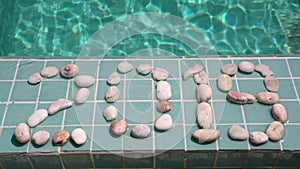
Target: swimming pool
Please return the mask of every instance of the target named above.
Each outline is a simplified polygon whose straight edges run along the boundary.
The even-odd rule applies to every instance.
[[[193,25],[206,36],[217,54],[223,55],[266,54],[291,54],[300,53],[299,41],[300,31],[299,27],[300,21],[300,4],[298,0],[254,0],[250,1],[246,0],[172,0],[165,1],[157,0],[147,0],[143,1],[131,0],[89,0],[85,1],[81,0],[66,1],[50,0],[28,0],[24,1],[18,0],[13,0],[9,1],[1,0],[0,3],[1,20],[0,31],[0,56],[27,56],[31,57],[72,56],[79,56],[83,47],[95,33],[100,30],[113,21],[136,14],[149,12],[164,13],[181,18],[183,20]],[[185,44],[181,41],[173,37],[170,37],[162,33],[141,33],[129,36],[121,40],[109,49],[105,56],[126,56],[135,55],[137,51],[144,49],[160,49],[166,51],[163,55],[168,54],[178,56],[196,56],[197,54]],[[110,39],[114,37],[115,32],[108,36]]]

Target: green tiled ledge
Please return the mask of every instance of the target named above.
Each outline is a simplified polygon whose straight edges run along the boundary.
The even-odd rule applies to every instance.
[[[299,167],[300,144],[298,143],[300,126],[300,106],[299,102],[300,82],[300,57],[282,57],[270,58],[245,57],[241,58],[190,58],[142,59],[126,58],[129,62],[136,66],[141,63],[149,63],[156,67],[164,67],[171,73],[168,80],[172,86],[173,95],[171,101],[174,108],[170,113],[174,120],[174,126],[171,130],[164,132],[156,131],[153,126],[153,121],[161,114],[155,109],[157,102],[154,90],[156,82],[152,81],[151,75],[144,76],[138,75],[133,71],[121,76],[123,81],[118,86],[121,92],[120,100],[113,104],[119,109],[118,119],[126,119],[129,124],[129,130],[137,123],[148,123],[153,133],[148,139],[133,139],[128,131],[123,137],[113,138],[109,133],[109,124],[101,114],[106,106],[110,105],[104,101],[104,95],[107,88],[106,79],[123,59],[10,59],[0,59],[0,66],[0,79],[0,117],[1,121],[0,152],[0,164],[5,168],[39,168],[45,164],[49,163],[50,168],[179,168],[244,167],[276,167],[280,168]],[[258,130],[264,130],[273,119],[270,112],[270,107],[256,102],[250,105],[239,105],[230,103],[225,100],[226,94],[219,91],[216,85],[216,79],[220,74],[221,64],[232,63],[238,63],[247,59],[255,64],[264,63],[271,67],[281,86],[278,92],[281,97],[280,103],[284,104],[288,111],[289,121],[285,126],[286,132],[283,140],[276,142],[271,142],[258,146],[252,145],[245,141],[233,141],[227,137],[227,131],[231,124],[237,123],[247,127],[249,131]],[[12,136],[14,128],[19,122],[25,122],[31,113],[37,108],[47,108],[53,101],[63,97],[72,98],[78,89],[71,80],[63,79],[59,75],[53,78],[43,80],[40,84],[33,86],[27,84],[26,80],[31,73],[38,72],[45,66],[55,66],[59,67],[72,62],[78,64],[80,68],[80,74],[88,74],[97,77],[96,84],[90,87],[91,95],[86,103],[82,105],[77,105],[49,117],[37,127],[32,129],[32,133],[41,129],[49,130],[52,135],[61,128],[71,131],[77,127],[82,127],[88,134],[88,140],[84,145],[79,147],[70,142],[60,148],[55,146],[50,142],[41,147],[37,147],[30,143],[23,145],[18,144]],[[196,86],[192,80],[183,82],[180,78],[185,69],[196,63],[201,63],[209,74],[211,86],[213,90],[213,97],[210,103],[214,110],[214,119],[213,128],[221,129],[221,138],[215,142],[208,144],[200,144],[191,138],[192,132],[198,128],[195,118],[197,104],[195,92]],[[265,91],[261,76],[255,72],[249,75],[238,72],[233,78],[233,89],[248,92],[255,95],[260,91]],[[143,152],[140,156],[145,158],[130,158],[132,154],[138,155]],[[17,159],[18,164],[14,164]]]

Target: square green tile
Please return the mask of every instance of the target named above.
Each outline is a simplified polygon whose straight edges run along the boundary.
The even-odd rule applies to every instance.
[[[152,102],[126,102],[126,121],[131,124],[136,124],[141,123],[152,124],[153,122],[153,107]]]
[[[282,168],[287,168],[289,166],[293,167],[292,166],[296,167],[300,166],[300,160],[299,162],[300,155],[299,151],[293,152],[294,151],[290,152],[288,151],[286,152],[282,152],[282,153],[277,165],[280,166],[285,166]]]
[[[185,120],[185,124],[195,124],[197,123],[196,119],[197,111],[198,102],[192,101],[194,102],[184,102],[184,112]]]
[[[244,166],[245,162],[246,161],[248,152],[246,151],[242,152],[236,151],[220,151],[219,155],[218,153],[218,158],[216,166],[218,167],[231,166]]]
[[[179,68],[178,61],[176,60],[154,60],[154,68],[162,68],[166,70],[169,74],[168,79],[178,78],[182,76],[180,74],[179,76],[178,66]]]
[[[3,166],[1,167],[6,168],[17,168],[28,169],[32,169],[30,162],[27,155],[23,154],[4,154],[0,155],[0,161],[4,161],[2,163]]]
[[[285,126],[285,136],[284,134],[282,145],[283,143],[283,149],[286,150],[300,150],[300,146],[298,142],[299,136],[299,132],[300,126],[298,125],[288,124],[286,125]]]
[[[269,141],[261,145],[255,145],[251,143],[250,142],[250,146],[251,150],[261,150],[265,149],[272,150],[278,150],[279,152],[280,148],[280,143],[279,141],[275,142],[269,140]],[[261,125],[247,125],[248,130],[249,134],[254,131],[260,131],[264,132],[268,126],[268,125],[263,124]]]
[[[3,102],[8,101],[9,94],[11,89],[12,82],[0,82],[0,88],[1,92],[0,97],[0,102]]]
[[[216,146],[217,142],[205,143],[200,143],[195,139],[192,137],[192,133],[200,128],[198,126],[196,123],[195,125],[191,125],[185,126],[186,128],[186,133],[187,149],[188,151],[199,150],[216,150]],[[213,127],[214,126],[210,127],[213,128]]]
[[[232,61],[230,60],[222,60],[216,59],[218,60],[207,60],[208,71],[210,79],[211,78],[216,78],[222,74],[222,73],[221,69],[223,65],[228,64],[232,64]]]
[[[129,128],[128,129],[124,136],[124,141],[123,150],[133,151],[148,150],[153,150],[153,138],[152,136],[153,126],[151,126],[149,125],[151,131],[150,135],[146,138],[136,138],[132,137],[130,132],[135,125],[131,125],[127,127]]]
[[[245,92],[251,94],[256,97],[259,92],[262,92],[267,91],[265,88],[263,81],[263,79],[259,80],[255,80],[251,79],[253,80],[248,79],[246,80],[240,80],[242,79],[238,80],[239,90],[241,92]]]
[[[118,60],[119,61],[106,60],[102,60],[100,63],[100,69],[99,78],[103,79],[107,79],[111,73],[112,74],[114,72],[118,71],[117,70],[118,65],[122,62]],[[120,74],[120,75],[122,79],[124,75],[122,74]]]
[[[150,73],[146,75],[142,75],[137,73],[136,68],[141,64],[148,64],[152,65],[152,61],[150,60],[142,59],[140,60],[129,60],[128,62],[133,65],[134,69],[133,67],[133,70],[127,73],[126,74],[126,78],[129,79],[139,79],[150,78],[148,79],[152,78],[151,75],[151,73]]]
[[[64,130],[66,130],[71,134],[73,130],[77,128],[81,128],[86,132],[87,138],[86,142],[82,145],[77,145],[70,137],[70,140],[64,145],[61,148],[62,151],[89,151],[90,149],[91,143],[92,131],[92,127],[90,126],[82,126],[78,125],[80,126],[66,126],[65,125]]]
[[[212,98],[215,100],[226,100],[227,93],[225,92],[221,92],[223,91],[219,90],[217,83],[217,80],[210,80],[210,85],[213,93],[212,94]],[[232,86],[231,90],[233,91],[237,91],[236,81],[234,80],[232,80]]]
[[[172,105],[172,110],[168,111],[170,112],[165,112],[170,115],[171,115],[172,119],[174,124],[183,124],[182,110],[181,103],[182,102],[170,102]],[[166,114],[159,112],[156,108],[155,113],[155,119],[156,119],[162,115],[162,114]],[[155,109],[157,106],[158,102],[156,102],[156,104]]]
[[[41,91],[39,101],[55,101],[62,98],[66,98],[67,90],[68,86],[68,82],[67,80],[65,81],[46,81],[42,83]]]
[[[167,82],[171,85],[172,95],[171,99],[169,100],[180,100],[181,98],[180,82],[179,80],[168,80]],[[156,96],[156,91],[155,94]]]
[[[16,69],[17,61],[0,61],[0,72],[4,72],[6,73],[1,73],[0,75],[0,79],[3,80],[12,80],[14,77]]]
[[[35,104],[9,104],[5,119],[4,125],[7,126],[15,126],[19,124],[20,123],[26,123],[29,117],[35,110]]]
[[[61,76],[60,73],[61,68],[66,65],[72,63],[69,61],[57,60],[59,61],[48,60],[46,64],[46,67],[48,67],[52,66],[57,67],[59,71],[58,75],[55,76],[48,79],[46,78],[43,79],[43,81],[55,79],[62,79],[67,80]]]
[[[52,115],[49,115],[46,120],[45,120],[41,123],[39,124],[42,125],[61,125],[62,123],[64,112],[66,110],[62,110]],[[45,103],[41,104],[41,103],[39,104],[37,109],[45,109],[47,110],[51,104],[50,103],[46,104]]]
[[[216,151],[189,151],[187,155],[186,166],[187,167],[207,167],[207,168],[215,166],[214,165],[214,163],[216,155]]]
[[[99,80],[98,83],[98,89],[97,100],[102,100],[102,101],[104,100],[105,102],[105,95],[107,90],[110,86],[106,83],[106,80]],[[118,88],[120,92],[120,94],[119,98],[117,102],[124,99],[124,83],[122,80],[119,85],[117,85]]]
[[[185,157],[184,151],[177,151],[171,152],[173,151],[167,151],[169,152],[164,152],[156,155],[156,168],[184,168],[184,155]]]
[[[54,154],[52,155],[46,154],[48,155],[35,154],[34,155],[30,155],[30,157],[32,164],[34,168],[45,168],[46,165],[47,167],[47,169],[62,169],[61,162],[60,164],[59,156]]]
[[[184,139],[183,126],[181,125],[174,125],[172,128],[166,131],[159,131],[155,130],[155,144],[156,150],[184,150]]]
[[[280,101],[280,104],[284,105],[287,111],[288,117],[289,124],[290,123],[300,123],[300,105],[298,101]]]
[[[196,100],[197,98],[196,92],[197,88],[197,84],[192,80],[187,80],[189,81],[183,81],[182,84],[182,90],[183,100]]]
[[[115,106],[118,110],[118,114],[116,119],[123,119],[124,112],[123,109],[123,104],[125,103],[121,102],[109,103],[104,102],[102,103],[97,103],[95,118],[95,122],[93,123],[98,124],[110,124],[113,122],[111,121],[107,121],[103,115],[104,110],[109,106],[111,105]]]
[[[126,80],[126,100],[152,100],[152,96],[154,91],[152,91],[152,80]]]
[[[269,123],[275,120],[273,118],[270,111],[271,107],[272,106],[262,104],[257,102],[256,102],[252,104],[247,104],[243,105],[244,107],[245,116],[247,124],[248,123]]]
[[[287,65],[286,60],[284,59],[263,59],[262,58],[261,63],[266,65],[270,67],[270,68],[273,72],[274,73],[273,76],[278,77],[290,77],[289,71]]]
[[[94,163],[95,161],[95,167],[98,168],[123,168],[123,154],[119,154],[112,152],[107,152],[103,153],[93,153]]]
[[[297,97],[295,92],[294,87],[292,80],[288,79],[282,80],[281,78],[279,81],[280,86],[278,92],[277,91],[278,95],[279,93],[280,99],[296,99]]]
[[[275,152],[269,151],[251,151],[248,155],[247,167],[248,166],[257,166],[255,167],[264,166],[274,166],[275,162],[277,157],[280,152],[278,151],[273,151]]]
[[[94,127],[93,146],[93,151],[103,150],[108,151],[121,151],[122,149],[122,137],[124,137],[125,136],[116,137],[111,134],[110,131],[109,125],[105,126],[96,126]],[[106,139],[103,139],[104,138]]]
[[[31,85],[24,81],[22,82],[15,82],[14,87],[12,92],[11,101],[36,101],[38,94],[39,86],[40,84],[35,85]]]
[[[93,123],[94,107],[94,103],[87,103],[83,104],[74,105],[66,110],[66,114],[65,123],[66,125],[73,124],[91,124]]]
[[[203,67],[203,71],[206,71],[206,61],[203,59],[200,58],[198,59],[193,60],[195,59],[188,60],[190,59],[182,60],[180,61],[181,69],[181,77],[182,77],[185,71],[191,67],[196,64],[202,65]]]
[[[300,63],[300,59],[290,58],[292,59],[288,59],[288,63],[290,67],[291,72],[293,77],[300,77],[300,66],[299,68]]]
[[[213,106],[216,122],[217,124],[222,123],[244,123],[242,114],[241,105],[233,103],[227,101],[225,102],[221,101],[219,102],[213,102]]]
[[[125,168],[153,168],[154,162],[153,164],[154,158],[154,154],[152,153],[146,153],[140,152],[142,153],[126,153],[124,154],[125,158],[124,157],[125,164]]]
[[[80,75],[89,75],[94,77],[97,78],[96,75],[97,77],[98,61],[89,61],[77,60],[73,63],[75,64],[79,67],[79,71],[77,76]]]
[[[74,100],[75,97],[79,89],[80,90],[81,88],[77,86],[74,82],[71,82],[69,89],[69,91],[68,96],[69,100]],[[95,88],[96,90],[96,86],[95,84],[89,87],[88,88],[88,89],[90,93],[88,98],[87,101],[94,101],[95,99],[95,93],[97,97],[97,93],[94,92],[96,92]]]
[[[91,157],[89,153],[75,153],[73,154],[61,154],[62,160],[65,167],[66,168],[92,168],[92,162]]]
[[[236,75],[237,78],[260,78],[261,76],[260,74],[255,71],[251,73],[247,73],[240,71],[238,71]],[[253,63],[254,65],[258,65],[259,64],[258,60],[254,59],[244,59],[242,60],[234,60],[234,63],[238,66],[239,63],[243,61],[247,61]]]
[[[9,153],[13,152],[20,153],[26,152],[26,151],[28,144],[29,143],[22,144],[18,142],[14,136],[14,132],[15,128],[2,128],[2,132],[1,135],[0,140],[2,144],[0,144],[0,152],[5,153]]]
[[[27,80],[30,75],[36,72],[41,72],[44,67],[44,61],[31,61],[25,60],[20,62],[18,71],[16,79],[25,79]]]

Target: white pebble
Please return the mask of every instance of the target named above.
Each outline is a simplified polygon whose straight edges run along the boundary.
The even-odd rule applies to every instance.
[[[44,77],[50,78],[56,76],[57,75],[59,71],[57,67],[49,66],[51,67],[46,67],[41,71],[41,75]]]
[[[81,76],[77,76],[75,79],[75,82],[78,87],[88,87],[94,84],[95,82],[95,78],[93,76],[85,75],[79,75]]]
[[[140,64],[136,69],[137,72],[142,75],[146,75],[150,73],[152,70],[152,66],[149,64]]]
[[[222,66],[222,72],[225,74],[229,75],[233,75],[237,73],[237,66],[234,64],[226,64]]]
[[[37,84],[41,82],[43,78],[42,77],[40,74],[41,73],[36,73],[38,72],[31,74],[28,79],[28,83],[33,85]]]
[[[197,120],[198,124],[200,127],[201,128],[206,129],[210,128],[210,125],[211,127],[213,117],[212,116],[212,111],[211,107],[208,103],[204,102],[203,102],[199,104],[198,103],[197,112]]]
[[[198,143],[209,143],[214,141],[220,137],[220,132],[219,130],[211,129],[199,129],[195,131],[194,131],[192,135],[193,137],[194,138],[200,142]]]
[[[257,96],[257,100],[261,103],[262,103],[270,105],[274,104],[278,102],[280,98],[278,94],[277,93],[269,92],[259,92]]]
[[[249,139],[252,143],[260,145],[258,144],[261,144],[266,143],[267,142],[269,138],[268,137],[264,132],[260,131],[254,131],[250,133],[250,135]]]
[[[152,78],[155,80],[159,81],[166,80],[168,78],[169,74],[170,73],[166,72],[168,71],[162,68],[155,68],[152,72]]]
[[[120,83],[121,79],[120,75],[118,74],[120,73],[115,72],[111,74],[110,75],[108,78],[107,83],[111,85],[118,85]]]
[[[287,112],[287,111],[284,105],[276,103],[276,104],[273,105],[271,109],[272,114],[275,120],[279,121],[283,123],[287,122],[288,117]]]
[[[167,114],[164,114],[162,115],[156,119],[155,124],[155,128],[159,130],[167,130],[171,128],[172,128],[173,125],[173,121],[171,115]]]
[[[103,115],[107,121],[110,121],[116,119],[116,118],[118,114],[118,109],[114,106],[111,105],[109,106],[104,110]]]
[[[151,131],[149,126],[145,124],[138,124],[132,128],[131,133],[132,136],[138,138],[145,138],[149,136]]]
[[[277,92],[279,88],[279,82],[275,77],[271,76],[266,76],[264,79],[264,83],[267,90],[273,92]]]
[[[81,145],[85,143],[87,139],[87,136],[85,131],[81,128],[77,128],[73,130],[71,134],[71,138],[77,145]]]
[[[249,136],[249,134],[247,130],[243,128],[240,125],[234,124],[229,128],[228,133],[229,137],[234,140],[246,140]]]
[[[194,77],[194,75],[202,71],[203,67],[202,65],[196,64],[192,66],[185,71],[183,75],[183,80],[189,80]]]
[[[105,97],[107,102],[116,102],[118,99],[120,95],[120,91],[119,91],[118,87],[114,86],[112,86],[107,89]]]
[[[49,106],[48,110],[48,114],[51,115],[52,115],[63,109],[65,109],[71,107],[73,104],[73,102],[67,99],[61,98],[63,99],[60,99],[54,102]]]
[[[49,141],[50,137],[50,133],[48,131],[44,130],[40,130],[40,131],[35,132],[32,137],[33,138],[31,138],[34,144],[41,146],[45,144]]]
[[[30,129],[28,125],[24,123],[19,123],[21,124],[18,124],[14,131],[14,135],[16,139],[18,142],[23,144],[28,142],[29,141],[31,136]]]
[[[194,81],[198,84],[208,84],[209,82],[209,77],[207,72],[203,71],[200,72],[195,74],[194,77]]]
[[[275,121],[271,123],[266,130],[266,134],[267,134],[270,140],[274,141],[278,141],[283,138],[284,134],[284,127],[282,123],[277,121]]]
[[[157,106],[157,110],[160,112],[164,113],[170,111],[172,109],[172,105],[169,101],[165,100],[160,100]]]
[[[38,109],[40,110],[36,110],[34,113],[33,112],[29,118],[28,117],[27,123],[30,127],[34,127],[41,123],[43,121],[48,117],[48,111],[45,109]]]
[[[64,66],[61,68],[61,75],[66,78],[71,78],[75,76],[78,72],[79,71],[79,67],[77,65],[73,64],[68,64]]]
[[[254,64],[248,61],[243,61],[239,63],[238,67],[241,72],[248,73],[252,73],[253,72],[255,68]]]
[[[272,70],[269,68],[269,66],[263,64],[259,64],[255,66],[255,71],[259,72],[263,77],[268,76],[272,76],[273,74]]]
[[[120,136],[124,134],[127,130],[128,126],[127,122],[124,120],[118,120],[114,121],[112,124],[111,122],[110,129],[112,132],[113,133],[118,136]]]
[[[88,88],[82,88],[78,90],[74,98],[74,102],[77,104],[81,104],[86,102],[87,101],[90,94],[90,92]]]
[[[219,76],[217,80],[218,87],[221,91],[226,92],[230,90],[231,90],[232,86],[232,81],[230,76],[226,74],[223,74]]]
[[[240,104],[253,103],[256,101],[256,98],[252,95],[248,93],[242,92],[233,91],[229,91],[227,94],[227,99],[232,102]]]
[[[172,97],[172,93],[171,86],[168,82],[164,81],[159,81],[157,84],[157,96],[158,100],[168,100]]]
[[[117,68],[119,72],[124,74],[131,71],[133,69],[133,65],[126,61],[122,61],[118,66]]]
[[[199,86],[198,84],[197,91],[197,97],[198,101],[205,102],[211,99],[212,95],[212,91],[211,87],[205,84],[200,84]]]

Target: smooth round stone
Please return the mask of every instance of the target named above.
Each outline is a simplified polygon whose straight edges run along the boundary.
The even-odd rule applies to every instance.
[[[287,122],[288,117],[287,112],[287,111],[284,105],[277,103],[273,105],[271,109],[272,114],[275,120],[279,121],[279,122],[283,123]]]
[[[252,73],[254,71],[255,67],[255,65],[251,62],[247,61],[243,61],[239,63],[238,68],[241,72],[248,73]]]
[[[207,103],[205,102],[201,102],[203,103],[198,104],[197,111],[197,120],[198,124],[200,127],[201,128],[206,129],[210,128],[210,127],[212,123],[212,119],[213,119],[211,106]]]
[[[87,101],[90,94],[90,92],[88,88],[82,88],[78,90],[74,98],[74,102],[77,104],[82,104],[86,102]]]
[[[273,74],[272,70],[269,68],[269,66],[263,64],[259,64],[255,66],[255,71],[259,72],[263,77],[268,76],[272,76]]]
[[[194,131],[192,135],[193,137],[194,138],[200,142],[198,143],[208,143],[212,142],[216,140],[220,137],[220,132],[219,130],[211,129],[199,129],[195,131]]]
[[[43,121],[48,117],[48,111],[45,109],[38,109],[40,110],[36,110],[34,113],[33,112],[29,118],[28,117],[27,123],[30,127],[34,127],[41,123]]]
[[[172,97],[172,93],[171,86],[168,82],[164,81],[159,81],[157,84],[157,96],[158,100],[168,100]]]
[[[53,137],[53,141],[52,139],[54,145],[62,146],[63,145],[69,140],[70,136],[69,132],[65,130],[61,130],[57,131]]]
[[[277,121],[275,121],[271,123],[266,130],[266,133],[270,140],[274,141],[278,141],[283,138],[284,134],[284,127],[282,123]]]
[[[172,105],[169,101],[165,100],[160,100],[157,106],[158,111],[164,113],[170,111],[172,109]]]
[[[168,78],[169,74],[170,73],[166,72],[168,71],[162,68],[154,68],[154,70],[152,72],[152,77],[154,80],[161,81],[166,80]]]
[[[223,73],[228,75],[232,75],[236,74],[238,69],[236,65],[234,64],[226,64],[222,66],[222,71]]]
[[[264,132],[260,131],[252,131],[254,132],[250,132],[249,140],[254,144],[258,144],[256,145],[262,144],[267,142],[269,138],[268,137]]]
[[[278,91],[279,87],[279,82],[275,77],[271,76],[266,76],[264,79],[264,83],[267,90],[273,92],[274,92]]]
[[[256,101],[256,98],[252,95],[248,93],[242,92],[233,91],[229,91],[227,94],[227,99],[232,102],[240,104],[253,103]]]
[[[87,139],[87,136],[85,131],[81,128],[78,128],[74,129],[71,133],[71,137],[74,142],[78,145],[81,145],[85,143]]]
[[[161,130],[167,130],[171,128],[172,128],[173,124],[173,121],[171,115],[167,114],[162,114],[161,116],[156,119],[155,124],[154,124],[156,129]]]
[[[119,72],[124,74],[128,72],[132,71],[133,67],[133,65],[126,61],[122,61],[118,66],[117,68]]]
[[[118,74],[120,73],[115,72],[111,74],[110,75],[108,78],[107,83],[111,85],[118,85],[120,83],[121,79],[120,75]]]
[[[23,144],[28,142],[29,141],[31,136],[30,129],[28,125],[24,123],[21,123],[17,125],[14,131],[14,135],[16,139],[18,142]]]
[[[198,101],[205,102],[211,99],[212,95],[212,91],[211,87],[205,84],[200,84],[199,86],[198,84],[197,91],[197,97]]]
[[[103,115],[107,121],[110,121],[116,119],[116,118],[118,114],[118,110],[115,106],[111,105],[109,106],[104,110]]]
[[[146,75],[150,73],[151,73],[152,69],[152,65],[148,64],[140,64],[136,69],[137,73],[141,74],[142,75]]]
[[[246,140],[249,136],[249,134],[247,130],[243,128],[240,125],[234,124],[229,128],[228,133],[229,137],[234,140]]]
[[[49,66],[51,67],[45,67],[41,72],[41,76],[49,78],[53,77],[57,75],[59,71],[57,67]]]
[[[33,85],[37,84],[41,82],[43,78],[42,77],[40,74],[41,73],[36,73],[38,72],[31,74],[28,79],[28,83]]]
[[[119,91],[118,87],[114,86],[112,86],[107,89],[105,97],[107,102],[116,102],[118,99],[120,95],[120,91]]]
[[[194,76],[194,79],[195,83],[200,84],[208,84],[209,82],[209,77],[207,72],[203,71],[202,71],[198,73],[197,72]]]
[[[32,137],[32,139],[31,137],[33,143],[37,145],[41,146],[45,144],[49,141],[50,137],[50,133],[48,131],[44,130],[40,130],[40,131],[35,132]]]
[[[217,80],[218,87],[221,91],[226,92],[230,90],[231,90],[232,86],[232,80],[230,76],[226,74],[223,74],[219,76]]]
[[[122,120],[117,120],[113,122],[110,126],[110,128],[112,132],[113,133],[118,136],[123,135],[127,130],[128,125],[126,121]]]
[[[63,99],[60,99],[51,104],[48,109],[48,114],[51,115],[52,115],[63,109],[65,109],[71,107],[73,105],[73,101],[71,101],[67,99],[61,98]]]
[[[183,75],[183,80],[188,80],[194,77],[194,75],[202,71],[203,67],[202,65],[196,64],[192,66],[185,71]]]
[[[87,87],[92,86],[95,82],[95,78],[93,76],[85,75],[80,75],[81,76],[77,76],[75,79],[75,82],[78,87]]]
[[[269,92],[260,92],[259,94],[258,92],[257,99],[258,101],[264,104],[266,104],[270,105],[274,104],[278,102],[280,98],[278,94],[277,93]]]
[[[64,66],[61,68],[61,75],[66,78],[71,78],[75,76],[78,72],[79,71],[79,67],[77,65],[73,64],[68,64]]]
[[[132,128],[131,133],[132,136],[138,138],[147,138],[150,134],[151,131],[149,126],[145,124],[138,124]]]

